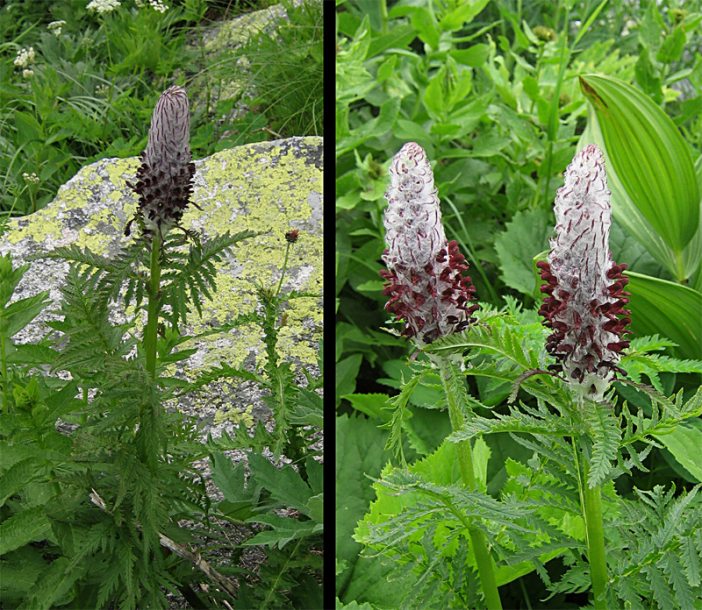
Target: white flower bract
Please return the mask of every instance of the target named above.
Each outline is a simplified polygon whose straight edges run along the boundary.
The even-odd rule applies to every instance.
[[[111,12],[122,5],[119,0],[91,0],[91,2],[86,6],[87,10],[101,14]]]
[[[57,21],[53,21],[48,24],[47,29],[51,32],[56,36],[60,36],[62,31],[62,27],[66,24],[66,20],[59,20]]]
[[[158,12],[163,13],[165,13],[169,8],[169,7],[159,0],[149,0],[149,5],[150,3],[151,8]]]
[[[612,260],[609,248],[611,217],[610,191],[607,186],[604,158],[597,145],[589,145],[576,154],[565,173],[565,184],[557,192],[555,203],[556,228],[547,263],[541,263],[542,277],[549,283],[541,290],[551,295],[544,299],[540,312],[554,332],[547,341],[547,349],[557,357],[567,380],[577,393],[592,400],[601,400],[613,377],[622,351],[630,342],[623,340],[630,313],[625,307],[629,294],[623,291],[628,279],[621,274],[626,265],[616,265]]]
[[[565,172],[565,185],[558,190],[555,202],[556,236],[551,242],[551,252],[549,259],[553,273],[563,285],[568,285],[578,289],[578,294],[597,296],[605,295],[608,283],[605,275],[611,265],[609,249],[609,234],[611,223],[610,191],[608,190],[602,154],[594,145],[590,145],[577,154]]]
[[[384,217],[387,249],[382,258],[388,268],[380,273],[387,281],[383,292],[389,299],[385,309],[404,322],[403,334],[422,346],[438,338],[465,329],[473,320],[470,315],[478,306],[470,304],[474,290],[469,276],[463,275],[468,266],[455,241],[447,242],[441,218],[440,205],[431,167],[423,149],[417,143],[408,143],[395,155],[390,166],[390,185],[386,193],[388,204]]]
[[[388,250],[384,260],[389,267],[393,267],[398,263],[409,264],[414,268],[421,268],[436,257],[439,251],[446,246],[446,239],[441,217],[440,205],[431,167],[424,151],[418,144],[412,142],[404,145],[394,157],[390,167],[391,182],[386,194],[388,205],[384,218]]]
[[[32,46],[28,48],[22,48],[18,53],[13,63],[16,67],[21,68],[26,68],[33,63],[35,59],[35,52]]]

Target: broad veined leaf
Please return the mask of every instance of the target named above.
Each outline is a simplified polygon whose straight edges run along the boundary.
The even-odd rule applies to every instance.
[[[351,417],[344,415],[336,419],[336,479],[338,483],[336,490],[336,555],[343,563],[343,568],[336,575],[336,593],[343,600],[369,601],[381,607],[397,607],[402,598],[402,589],[388,587],[387,575],[393,571],[393,563],[380,556],[359,556],[362,546],[353,540],[352,535],[358,521],[362,518],[375,494],[371,486],[372,478],[377,477],[390,455],[384,448],[387,434],[377,428],[375,423],[363,417]]]
[[[681,280],[691,276],[700,266],[702,258],[702,226],[700,226],[690,242],[677,254],[656,231],[639,209],[626,189],[618,175],[608,154],[598,119],[591,107],[588,113],[588,124],[579,141],[579,149],[590,143],[595,143],[602,149],[605,159],[607,174],[607,182],[612,194],[612,211],[616,221],[649,252],[653,258],[674,276]],[[702,180],[698,179],[698,189],[702,184]],[[702,225],[702,216],[699,223]]]
[[[683,466],[698,482],[702,482],[702,463],[699,459],[699,452],[702,445],[702,420],[697,419],[690,421],[686,424],[678,427],[669,434],[656,435],[656,437],[671,453],[679,464]]]
[[[299,521],[295,519],[282,517],[272,514],[250,517],[249,522],[270,526],[272,530],[263,530],[241,544],[248,546],[264,545],[274,547],[281,549],[290,541],[321,533],[324,530],[322,525],[311,520],[305,521]]]
[[[532,261],[535,255],[548,247],[548,239],[553,231],[551,214],[542,208],[534,208],[518,212],[506,226],[505,231],[499,234],[495,241],[495,247],[500,262],[501,274],[502,279],[509,287],[529,296],[534,296],[538,291],[541,280],[536,285]]]
[[[592,106],[602,132],[604,143],[612,166],[635,205],[651,226],[678,255],[693,237],[699,225],[700,213],[700,196],[690,151],[671,119],[645,95],[635,88],[617,79],[600,75],[585,75],[580,78],[581,88]]]
[[[277,468],[263,456],[255,454],[249,454],[248,460],[252,478],[260,485],[269,491],[272,498],[282,506],[293,508],[308,516],[309,510],[308,502],[313,494],[311,489],[305,482],[297,471],[287,464],[281,468]]]
[[[631,294],[630,303],[632,311],[632,328],[637,336],[652,335],[658,333],[674,341],[678,346],[679,353],[686,358],[698,359],[702,358],[702,293],[691,288],[672,282],[632,272],[625,272],[630,280],[627,288]]]

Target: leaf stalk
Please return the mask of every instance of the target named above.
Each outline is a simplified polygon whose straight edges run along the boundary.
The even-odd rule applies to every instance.
[[[469,527],[469,534],[478,568],[478,572],[486,604],[488,610],[502,610],[502,606],[498,591],[493,563],[484,533],[475,527]],[[463,428],[464,418],[456,395],[451,386],[451,377],[453,376],[452,365],[448,359],[443,357],[438,357],[434,359],[439,362],[440,374],[448,405],[449,415],[453,431],[457,432]],[[475,475],[471,445],[469,440],[459,442],[457,448],[462,480],[467,489],[478,490],[477,480]]]

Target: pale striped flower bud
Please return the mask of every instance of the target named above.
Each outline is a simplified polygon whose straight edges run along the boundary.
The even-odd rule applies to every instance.
[[[179,224],[192,192],[192,180],[195,170],[189,146],[189,104],[185,90],[177,86],[172,86],[163,93],[158,101],[153,114],[146,150],[141,156],[142,164],[137,171],[137,183],[134,189],[139,195],[139,205],[136,218],[145,233],[157,232],[162,236],[171,227]]]
[[[390,167],[391,184],[386,193],[388,204],[384,217],[387,248],[382,258],[388,268],[380,273],[387,281],[383,294],[390,297],[385,308],[405,323],[403,334],[414,339],[420,345],[429,343],[441,336],[464,329],[472,321],[471,314],[477,309],[477,305],[470,305],[474,291],[470,277],[463,275],[468,266],[455,241],[447,243],[441,219],[441,213],[432,171],[423,149],[415,143],[407,143],[394,158]]]
[[[601,151],[594,145],[588,145],[575,156],[565,173],[565,185],[558,190],[555,203],[556,235],[552,240],[548,262],[539,263],[542,278],[547,282],[541,289],[547,295],[539,312],[545,319],[545,325],[554,330],[547,342],[546,349],[560,361],[552,367],[563,371],[567,379],[580,395],[593,400],[601,400],[616,372],[621,350],[629,346],[629,341],[622,340],[631,313],[623,308],[628,302],[628,293],[623,291],[628,279],[621,273],[627,265],[617,265],[612,261],[609,249],[609,234],[611,222],[610,192],[607,187],[604,161]]]

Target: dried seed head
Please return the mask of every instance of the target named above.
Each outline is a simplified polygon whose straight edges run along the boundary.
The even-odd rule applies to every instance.
[[[178,86],[172,86],[163,93],[158,101],[153,114],[146,150],[141,156],[142,164],[137,171],[137,183],[134,189],[139,195],[138,221],[146,233],[158,231],[162,236],[171,226],[179,224],[192,192],[192,180],[195,170],[189,147],[189,106],[186,91]]]
[[[429,343],[441,336],[464,329],[472,321],[471,314],[477,309],[477,305],[470,305],[474,291],[470,277],[463,275],[468,266],[455,241],[447,243],[441,219],[440,207],[432,171],[423,149],[415,143],[407,143],[394,157],[390,167],[391,182],[386,194],[388,204],[384,218],[387,248],[382,258],[388,269],[380,272],[387,282],[383,293],[389,298],[385,309],[406,323],[403,334],[414,339],[420,345]]]
[[[554,330],[547,342],[547,350],[556,357],[567,379],[581,395],[593,400],[601,400],[615,373],[622,349],[627,348],[630,342],[623,340],[630,313],[624,307],[628,301],[628,294],[623,290],[629,280],[621,273],[627,265],[617,265],[612,261],[608,243],[611,220],[610,192],[607,187],[604,161],[601,151],[594,145],[588,145],[575,156],[565,173],[565,185],[558,190],[555,203],[556,235],[552,240],[548,261],[539,263],[542,279],[547,282],[540,290],[547,294],[539,312],[545,319],[545,325]]]

